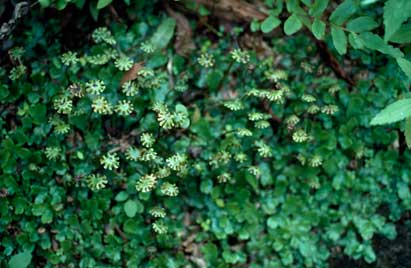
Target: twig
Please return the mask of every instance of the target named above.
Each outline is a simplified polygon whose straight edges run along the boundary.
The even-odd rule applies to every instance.
[[[111,14],[116,21],[120,23],[123,23],[123,21],[116,10],[111,4],[109,7],[109,9]]]
[[[283,121],[280,118],[275,115],[269,105],[269,102],[265,101],[263,101],[263,106],[264,110],[270,114],[272,120],[276,122],[276,123],[280,123]]]
[[[126,236],[122,230],[121,230],[117,224],[116,225],[115,223],[114,228],[119,235],[123,240],[126,243],[128,243],[128,240]]]
[[[316,39],[316,44],[319,51],[321,57],[325,62],[333,71],[336,75],[338,77],[344,80],[351,86],[355,86],[355,81],[346,73],[332,53],[329,50],[325,42],[317,40]]]

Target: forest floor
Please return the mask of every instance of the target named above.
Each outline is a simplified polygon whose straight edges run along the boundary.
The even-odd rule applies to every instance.
[[[330,259],[329,267],[334,268],[407,268],[411,268],[411,216],[407,214],[404,218],[397,222],[397,236],[393,241],[381,236],[375,236],[373,242],[377,257],[377,262],[372,264],[368,264],[363,261],[357,261],[347,257],[337,257]],[[78,16],[79,11],[67,9],[63,14],[62,24],[64,32],[61,35],[64,42],[68,48],[77,46],[83,41],[87,39],[86,32],[82,32],[79,26],[70,22],[72,17]],[[234,6],[234,15],[227,19],[226,17],[221,18],[227,20],[232,19],[236,22],[249,22],[251,14],[243,11],[248,10],[254,16],[261,16],[255,9],[249,10],[250,6],[245,9]],[[345,80],[350,84],[352,83],[349,77],[342,71],[338,64],[335,63],[333,58],[327,57],[328,53],[326,53],[325,59],[336,74],[339,77]],[[224,5],[216,7],[216,14],[222,16],[226,16],[227,13]],[[6,49],[0,49],[0,64],[2,53],[5,53]],[[52,17],[57,15],[52,12],[45,17]],[[113,10],[113,17],[118,16],[117,11]],[[87,21],[91,24],[96,23],[92,21]],[[203,24],[208,26],[208,21]],[[203,4],[207,5],[206,0]],[[175,13],[170,15],[176,16]],[[188,16],[192,16],[190,13]],[[191,33],[194,35],[197,33]],[[197,1],[202,2],[202,0]]]

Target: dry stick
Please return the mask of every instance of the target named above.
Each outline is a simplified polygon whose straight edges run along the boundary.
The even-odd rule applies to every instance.
[[[325,62],[325,64],[331,68],[336,75],[338,77],[344,80],[351,86],[355,86],[355,81],[348,75],[347,74],[341,66],[335,57],[329,50],[325,42],[323,41],[316,40],[316,44],[319,51],[321,57]]]
[[[125,243],[128,243],[128,240],[126,236],[123,232],[116,223],[114,226],[114,228],[119,235],[123,240]]]
[[[267,12],[258,10],[256,4],[252,4],[243,0],[194,0],[194,4],[203,5],[212,11],[216,16],[225,20],[231,21],[235,21],[252,22],[254,19],[261,20],[265,19],[268,15],[267,16]]]
[[[263,106],[264,110],[270,114],[272,120],[276,122],[277,123],[281,123],[282,121],[281,119],[274,114],[270,106],[269,102],[268,102],[264,100],[263,102]]]
[[[185,57],[188,57],[195,48],[195,45],[193,41],[193,34],[192,29],[188,20],[183,14],[175,11],[170,7],[168,3],[164,4],[166,10],[168,14],[176,20],[177,24],[176,32],[176,36],[174,44],[174,47],[178,55]]]
[[[114,5],[109,5],[109,9],[111,14],[116,21],[120,23],[123,23],[123,21],[116,10],[113,6]]]

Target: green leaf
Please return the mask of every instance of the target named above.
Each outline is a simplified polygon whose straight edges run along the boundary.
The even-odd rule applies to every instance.
[[[312,27],[311,29],[314,36],[319,40],[323,38],[325,31],[326,26],[324,22],[318,19],[315,19],[312,25]]]
[[[257,178],[253,175],[247,172],[245,175],[245,178],[246,180],[252,187],[257,193],[258,190],[258,182]]]
[[[372,247],[373,246],[368,245],[365,247],[364,254],[364,258],[367,263],[371,263],[375,262],[376,258],[375,252],[374,251]]]
[[[297,12],[302,10],[302,9],[299,4],[299,0],[289,0],[287,1],[283,1],[286,3],[286,7],[288,12],[291,13]]]
[[[24,252],[17,254],[11,257],[9,263],[8,262],[9,268],[24,268],[28,267],[31,262],[32,256],[30,252],[24,251]]]
[[[221,80],[223,77],[223,73],[219,70],[215,70],[208,73],[206,80],[206,83],[210,90],[211,91],[213,91],[217,89],[219,85]]]
[[[325,9],[327,8],[329,0],[316,0],[309,10],[309,14],[314,17],[318,17],[321,16]]]
[[[403,182],[399,182],[397,183],[398,191],[398,195],[401,200],[406,200],[411,198],[411,193],[408,184]]]
[[[407,117],[406,120],[405,125],[405,129],[404,133],[406,141],[406,143],[409,149],[411,149],[411,117]]]
[[[207,16],[211,13],[210,12],[204,5],[200,5],[199,10],[200,17],[201,16]]]
[[[300,20],[296,14],[292,14],[286,21],[284,25],[284,31],[287,35],[291,35],[301,29],[302,25],[301,21]]]
[[[397,235],[396,229],[394,224],[390,223],[388,223],[384,225],[380,231],[380,233],[388,238],[388,239],[393,240]]]
[[[209,242],[208,243],[202,246],[201,248],[201,252],[203,253],[205,260],[209,263],[215,262],[218,256],[218,248],[213,243]]]
[[[45,8],[49,6],[50,6],[51,2],[50,0],[39,0],[39,2],[41,6],[41,7]]]
[[[140,227],[138,222],[132,219],[129,219],[124,222],[123,228],[126,233],[135,234],[136,234],[140,231],[138,230],[142,227]]]
[[[6,85],[0,85],[0,100],[1,100],[7,97],[7,95],[8,97],[10,93]]]
[[[389,0],[385,3],[384,10],[384,14],[383,14],[385,30],[384,37],[385,41],[388,41],[393,34],[400,28],[401,24],[405,22],[409,18],[411,17],[411,0]]]
[[[57,0],[56,4],[55,5],[57,9],[58,10],[62,10],[67,6],[68,2],[69,1],[63,0]]]
[[[47,109],[45,105],[41,104],[37,104],[33,106],[30,111],[30,115],[31,115],[35,124],[41,124],[46,122],[46,115]]]
[[[200,191],[203,193],[207,194],[211,193],[211,192],[213,188],[213,184],[211,180],[203,180],[200,185]]]
[[[359,36],[364,46],[372,50],[376,50],[380,52],[391,56],[395,58],[402,57],[405,55],[399,49],[385,43],[383,39],[379,36],[375,34],[368,32],[364,32],[359,35]]]
[[[360,39],[358,35],[354,33],[350,33],[348,39],[351,46],[355,49],[362,49],[364,46],[361,39]]]
[[[98,20],[99,11],[94,4],[95,3],[90,2],[89,5],[89,10],[91,15],[95,22],[96,21]]]
[[[291,266],[292,262],[293,264],[294,259],[293,254],[289,251],[285,251],[280,254],[281,255],[281,259],[285,266]]]
[[[347,19],[357,11],[357,6],[354,2],[353,0],[346,0],[337,7],[332,13],[329,19],[333,23],[338,25],[342,25]]]
[[[411,98],[407,98],[409,99],[405,99],[399,100],[389,105],[381,111],[374,117],[370,123],[372,125],[377,125],[393,123],[404,119],[410,116],[411,116]]]
[[[175,107],[175,111],[177,112],[184,113],[182,114],[188,115],[188,111],[186,107],[185,106],[181,104],[177,104]]]
[[[411,62],[403,58],[396,58],[396,60],[398,64],[404,73],[411,79]]]
[[[97,9],[101,9],[109,5],[112,1],[113,0],[98,0],[97,5]]]
[[[375,20],[368,16],[362,16],[357,18],[356,18],[348,22],[346,28],[351,31],[359,33],[360,32],[369,31],[374,29],[378,27],[379,26],[377,22],[373,21]]]
[[[31,153],[32,152],[28,149],[24,148],[16,147],[14,153],[19,157],[22,159],[26,159],[30,157]]]
[[[153,35],[150,40],[152,45],[157,49],[161,49],[166,47],[173,37],[176,24],[176,21],[172,18],[166,18],[168,19],[164,19],[158,27],[156,31]]]
[[[127,216],[131,218],[135,216],[137,212],[137,206],[136,202],[132,200],[128,200],[125,204],[124,202],[124,210]]]
[[[268,218],[267,221],[267,226],[272,229],[273,229],[277,228],[279,224],[278,219],[278,217],[272,216]]]
[[[341,27],[336,26],[332,26],[331,29],[331,35],[333,42],[334,45],[338,53],[341,55],[345,54],[347,51],[347,38],[345,33],[342,29]]]
[[[261,31],[264,33],[268,33],[272,31],[274,29],[279,26],[281,22],[277,17],[273,16],[269,16],[262,22],[261,27]]]
[[[78,9],[82,9],[84,7],[85,1],[86,0],[78,0],[74,2],[76,6]]]
[[[253,20],[250,25],[251,32],[256,32],[261,29],[261,26],[259,21],[255,20]]]
[[[400,44],[411,43],[411,23],[409,23],[401,26],[399,30],[392,35],[389,39],[390,42],[398,43]]]
[[[311,256],[316,253],[315,250],[315,244],[313,242],[305,241],[304,242],[300,242],[298,246],[300,252],[302,256],[307,257]]]
[[[118,202],[121,202],[127,200],[127,199],[129,196],[129,195],[126,191],[122,191],[120,192],[115,196],[115,200]]]

